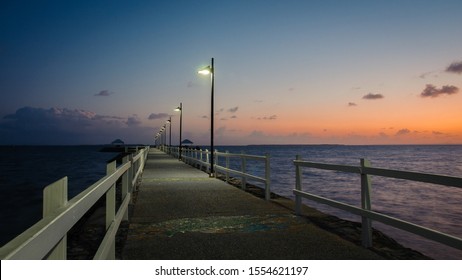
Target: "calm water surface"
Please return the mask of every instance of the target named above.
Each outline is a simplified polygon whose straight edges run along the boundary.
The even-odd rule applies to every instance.
[[[0,146],[0,189],[1,193],[0,200],[0,245],[4,244],[41,219],[42,215],[43,188],[48,185],[66,176],[68,177],[68,200],[73,197],[105,175],[106,169],[106,162],[117,154],[98,152],[103,146]]]

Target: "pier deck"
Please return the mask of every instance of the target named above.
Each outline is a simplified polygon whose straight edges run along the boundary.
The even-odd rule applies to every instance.
[[[122,251],[122,259],[209,259],[213,260],[234,259],[381,259],[381,257],[373,252],[343,239],[310,223],[308,219],[294,215],[293,211],[270,201],[263,200],[215,178],[210,178],[207,174],[155,149],[151,149],[145,167],[141,184],[130,222],[127,239]]]

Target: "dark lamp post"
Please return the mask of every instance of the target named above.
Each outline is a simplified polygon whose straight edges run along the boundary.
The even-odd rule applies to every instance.
[[[182,103],[179,104],[181,105],[173,110],[175,111],[179,111],[180,113],[180,127],[179,144],[179,158],[181,161],[182,157],[182,116],[183,108]]]
[[[215,176],[214,167],[214,58],[211,58],[211,65],[206,67],[206,68],[199,70],[198,73],[204,75],[210,75],[211,77],[211,127],[210,142],[211,156],[210,177],[214,177]]]

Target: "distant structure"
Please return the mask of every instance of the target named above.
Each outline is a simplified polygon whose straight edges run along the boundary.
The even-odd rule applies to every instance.
[[[192,145],[193,143],[191,140],[187,139],[184,140],[180,143],[183,145]]]
[[[117,139],[113,141],[110,143],[114,146],[119,147],[124,145],[124,143],[121,139]]]

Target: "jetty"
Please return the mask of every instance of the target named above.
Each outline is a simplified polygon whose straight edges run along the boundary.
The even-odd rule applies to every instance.
[[[382,257],[371,251],[316,226],[305,217],[295,215],[294,210],[276,202],[264,200],[216,178],[210,178],[208,174],[181,161],[157,149],[151,149],[148,155],[133,212],[130,216],[130,222],[127,239],[122,251],[122,259],[214,259],[218,260],[229,259],[382,259]]]

